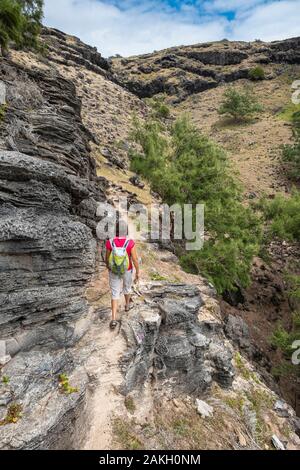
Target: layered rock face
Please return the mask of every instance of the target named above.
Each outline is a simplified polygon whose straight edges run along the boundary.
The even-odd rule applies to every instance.
[[[77,378],[82,392],[63,401],[57,392],[59,372],[72,372],[74,365],[72,349],[64,350],[73,347],[87,330],[91,321],[89,307],[84,297],[85,288],[94,271],[96,256],[96,242],[93,232],[96,222],[95,217],[97,202],[105,199],[106,181],[95,176],[95,165],[89,154],[89,141],[92,137],[82,124],[80,115],[81,105],[76,95],[74,85],[60,76],[50,76],[39,71],[26,70],[7,62],[2,62],[0,70],[2,85],[6,90],[7,98],[0,134],[0,271],[1,275],[0,292],[0,335],[2,375],[9,378],[0,399],[0,415],[4,420],[11,406],[21,400],[24,415],[31,417],[31,433],[25,420],[15,429],[10,426],[1,426],[1,448],[25,448],[46,447],[51,432],[52,438],[55,429],[70,412],[83,396],[86,378],[83,373]],[[43,405],[43,420],[35,421],[41,411]]]
[[[125,58],[112,58],[112,71],[116,80],[128,89],[142,98],[151,97],[159,93],[165,93],[171,97],[173,102],[181,101],[189,95],[207,90],[225,82],[230,82],[249,77],[249,71],[254,67],[261,64],[266,68],[267,78],[271,78],[274,71],[279,73],[278,64],[300,64],[299,52],[300,38],[270,43],[259,41],[253,43],[224,41],[212,43],[205,43],[197,45],[176,47],[140,56]]]
[[[95,47],[88,46],[77,37],[68,35],[54,28],[43,28],[42,36],[47,46],[47,51],[51,56],[51,60],[63,65],[78,65],[83,66],[87,69],[106,77],[110,77],[109,70],[110,66],[108,61],[102,57]]]

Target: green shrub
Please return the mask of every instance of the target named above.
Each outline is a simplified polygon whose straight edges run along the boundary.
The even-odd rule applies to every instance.
[[[67,375],[65,374],[60,374],[58,378],[59,382],[59,387],[62,393],[69,395],[73,393],[77,393],[78,392],[78,388],[76,388],[72,387],[69,383],[69,379]]]
[[[163,95],[159,95],[161,96],[156,96],[152,98],[148,99],[146,99],[146,103],[152,108],[153,113],[153,117],[162,118],[169,118],[170,116],[170,108],[166,105],[165,100],[165,96]]]
[[[20,41],[21,37],[23,16],[21,10],[19,3],[13,0],[0,0],[0,41],[1,51],[2,55],[6,55],[9,42],[12,41]]]
[[[164,124],[152,117],[144,123],[136,120],[132,138],[142,147],[142,152],[131,151],[131,169],[148,179],[154,191],[160,194],[164,202],[170,205],[177,203],[181,204],[188,203],[194,204],[203,203],[205,207],[205,226],[210,238],[205,242],[202,250],[189,252],[178,251],[182,265],[186,270],[204,275],[213,282],[219,292],[234,288],[237,282],[246,286],[249,281],[249,273],[252,259],[258,250],[260,238],[260,223],[252,211],[244,206],[241,201],[241,190],[230,166],[225,152],[207,137],[201,134],[186,116],[178,119],[174,123]]]
[[[292,145],[284,145],[282,153],[282,162],[287,174],[291,180],[298,182],[300,181],[300,139],[296,139],[298,140]]]
[[[265,73],[264,69],[260,66],[257,66],[253,68],[249,71],[249,78],[254,81],[260,80],[264,80],[265,78]]]
[[[44,0],[17,0],[21,7],[23,15],[22,16],[22,21],[21,32],[22,38],[19,45],[35,49],[39,49],[43,50],[44,46],[40,46],[39,37],[41,31],[43,15]]]
[[[282,149],[282,159],[283,165],[289,177],[294,181],[299,182],[300,180],[300,111],[293,113],[292,118],[293,127],[295,140],[294,144],[284,145]]]
[[[271,201],[263,201],[262,206],[266,219],[266,220],[270,222],[269,230],[271,234],[284,240],[295,241],[300,241],[300,193],[298,190],[294,190],[289,198],[279,194]]]
[[[43,15],[43,0],[0,0],[0,43],[2,55],[6,55],[9,42],[12,41],[19,47],[28,47],[37,48],[39,44],[38,38],[41,30],[42,25],[41,23]]]
[[[276,347],[280,349],[286,356],[290,357],[293,351],[291,347],[292,342],[290,336],[290,334],[279,324],[274,331],[271,337],[271,344]]]
[[[282,352],[283,356],[283,361],[280,366],[274,369],[273,373],[277,376],[293,376],[300,377],[300,366],[292,363],[291,358],[296,349],[292,347],[294,341],[300,341],[300,314],[296,312],[293,314],[292,321],[292,326],[290,331],[288,331],[280,324],[277,325],[271,337],[271,344]]]
[[[224,115],[229,115],[236,121],[244,121],[253,117],[253,115],[262,111],[262,107],[257,101],[252,92],[248,88],[243,92],[238,91],[232,87],[229,87],[224,93],[223,97],[223,101],[219,109],[219,114]]]
[[[294,274],[288,274],[286,277],[286,279],[289,284],[289,290],[288,292],[290,299],[300,300],[300,275]]]

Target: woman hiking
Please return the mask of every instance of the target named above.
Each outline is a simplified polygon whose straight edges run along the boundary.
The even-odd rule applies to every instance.
[[[112,319],[110,323],[110,328],[113,329],[117,326],[117,318],[118,305],[121,294],[123,292],[125,299],[125,312],[128,312],[132,308],[130,304],[131,298],[131,291],[133,279],[133,265],[135,269],[135,277],[134,282],[138,282],[139,278],[139,265],[136,247],[134,240],[120,235],[120,221],[117,225],[116,233],[116,237],[106,241],[106,265],[109,271],[109,282],[111,290],[111,297]]]

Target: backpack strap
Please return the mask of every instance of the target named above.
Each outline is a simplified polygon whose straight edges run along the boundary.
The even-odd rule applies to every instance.
[[[126,239],[126,240],[123,246],[125,249],[127,248],[130,242],[130,239]]]

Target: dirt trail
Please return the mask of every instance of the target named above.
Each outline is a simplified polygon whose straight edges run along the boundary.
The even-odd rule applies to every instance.
[[[123,378],[120,367],[120,360],[126,349],[126,342],[122,334],[120,324],[114,332],[109,329],[110,311],[110,298],[106,295],[101,307],[107,308],[107,318],[103,321],[98,321],[93,330],[89,333],[90,337],[88,341],[92,341],[97,345],[95,350],[88,360],[86,365],[86,369],[94,384],[94,390],[91,391],[88,406],[88,412],[91,418],[90,428],[83,448],[86,450],[104,450],[113,448],[113,417],[126,413],[124,401],[124,397],[119,391]],[[112,188],[107,193],[116,205],[120,196],[125,195],[121,192]],[[124,301],[123,297],[119,306],[118,317],[121,322],[124,314]],[[128,220],[129,232],[135,231],[133,220]],[[106,271],[104,276],[107,276]]]
[[[118,388],[122,382],[122,376],[119,365],[119,361],[126,347],[125,341],[118,330],[113,332],[109,330],[108,326],[103,325],[97,327],[97,336],[94,338],[97,343],[97,351],[89,359],[86,368],[89,375],[95,377],[95,389],[88,400],[90,400],[89,407],[91,411],[91,418],[90,429],[84,447],[85,450],[103,450],[112,448],[112,417],[113,413],[124,406],[124,399],[118,392]]]

